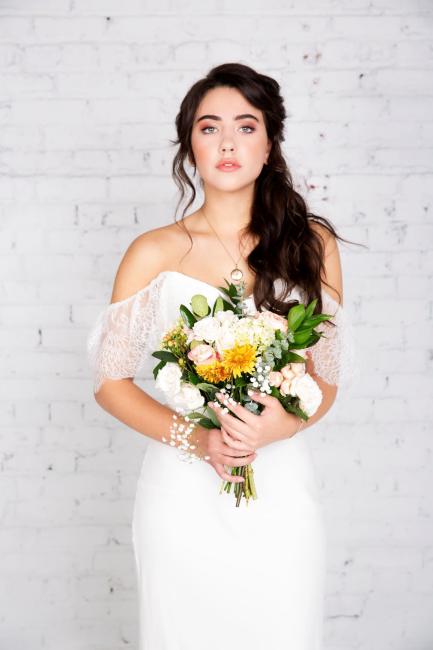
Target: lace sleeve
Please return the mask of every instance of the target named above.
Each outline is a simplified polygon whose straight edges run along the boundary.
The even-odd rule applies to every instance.
[[[105,379],[113,379],[134,378],[145,365],[147,355],[152,349],[157,331],[159,296],[159,283],[155,277],[146,287],[124,300],[110,304],[101,311],[88,335],[86,344],[88,360],[93,374],[94,385],[93,389],[95,394],[100,388]]]
[[[345,309],[326,291],[322,290],[322,312],[331,315],[335,327],[326,322],[320,324],[316,329],[324,334],[315,345],[309,349],[309,354],[314,363],[314,372],[328,384],[346,387],[351,386],[355,378],[359,376],[360,367],[353,329],[352,322]]]

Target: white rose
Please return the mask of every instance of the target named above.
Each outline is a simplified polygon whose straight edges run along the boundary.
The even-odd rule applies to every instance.
[[[156,378],[155,386],[165,393],[172,394],[179,391],[182,372],[178,364],[174,362],[168,362],[164,367],[160,369]]]
[[[196,322],[193,326],[194,336],[199,340],[203,340],[209,342],[214,342],[216,338],[220,332],[221,328],[220,322],[215,318],[211,316],[206,317]]]
[[[322,392],[319,386],[309,374],[307,373],[294,377],[291,382],[290,393],[293,396],[298,396],[300,400],[300,408],[310,417],[316,412],[322,401]]]
[[[193,410],[202,406],[203,406],[205,401],[198,388],[197,388],[192,384],[188,382],[181,382],[180,390],[173,395],[173,403],[177,406],[179,406],[187,411]]]
[[[236,337],[234,332],[225,328],[221,328],[220,332],[215,341],[215,348],[221,356],[225,350],[233,348],[236,342]]]
[[[223,324],[227,323],[231,323],[233,320],[237,320],[237,316],[234,314],[233,310],[220,310],[218,311],[217,311],[214,317],[215,318],[221,323]]]

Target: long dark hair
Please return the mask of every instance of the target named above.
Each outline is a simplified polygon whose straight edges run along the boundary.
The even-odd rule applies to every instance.
[[[236,63],[226,63],[215,67],[203,78],[199,80],[189,89],[182,102],[176,118],[177,139],[170,142],[179,147],[172,164],[173,177],[180,191],[180,198],[176,208],[176,213],[185,196],[188,186],[191,191],[191,196],[183,211],[182,220],[196,196],[195,186],[185,170],[184,162],[188,157],[196,170],[191,141],[193,122],[199,103],[207,92],[215,87],[226,86],[238,89],[250,104],[262,111],[268,137],[273,144],[268,159],[256,181],[250,221],[246,233],[258,238],[258,242],[247,258],[248,266],[255,274],[254,298],[258,311],[263,307],[281,315],[286,315],[290,307],[297,302],[280,300],[276,298],[274,280],[282,279],[284,289],[281,298],[285,298],[296,284],[301,288],[308,302],[317,297],[316,314],[322,311],[321,289],[324,267],[324,241],[316,228],[311,225],[313,221],[325,227],[337,240],[348,241],[338,235],[334,227],[328,219],[309,213],[305,200],[294,189],[291,175],[281,150],[281,143],[284,139],[283,124],[286,114],[278,82],[272,78],[259,73],[247,65]]]

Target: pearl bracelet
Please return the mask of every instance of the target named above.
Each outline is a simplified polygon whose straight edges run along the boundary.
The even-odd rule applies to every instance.
[[[170,438],[169,442],[166,437],[162,437],[162,441],[165,443],[169,443],[170,446],[176,446],[182,451],[178,456],[179,459],[185,462],[193,462],[197,460],[209,460],[211,456],[205,456],[202,458],[193,451],[191,451],[196,449],[196,445],[190,444],[189,437],[196,425],[196,423],[191,421],[188,416],[183,417],[185,422],[178,421],[178,416],[174,413],[172,417],[173,422],[170,428]],[[180,445],[176,445],[176,441],[180,441]]]

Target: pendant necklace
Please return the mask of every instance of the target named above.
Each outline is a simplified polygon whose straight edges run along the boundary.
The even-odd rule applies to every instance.
[[[232,260],[235,264],[235,268],[230,272],[230,277],[234,284],[238,285],[239,289],[239,293],[243,296],[245,289],[245,283],[241,280],[243,280],[243,271],[238,267],[238,263],[242,256],[242,253],[241,253],[237,262],[234,259],[216,232],[212,225],[207,218],[204,210],[202,206],[201,209],[206,220],[214,232],[217,238],[220,242]]]

